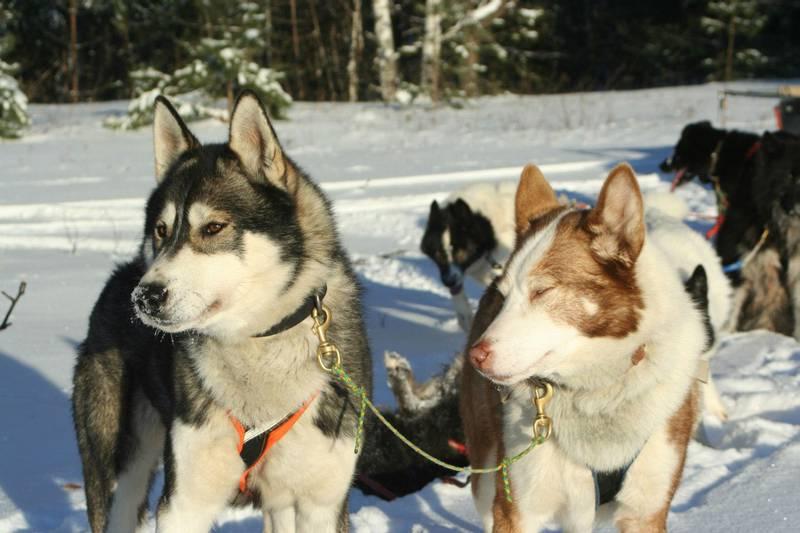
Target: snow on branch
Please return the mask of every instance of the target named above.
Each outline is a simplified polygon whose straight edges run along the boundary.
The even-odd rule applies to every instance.
[[[444,33],[443,40],[447,40],[454,37],[466,26],[474,24],[480,24],[493,18],[500,13],[502,9],[506,7],[510,2],[506,0],[489,0],[480,4],[476,8],[469,12],[460,20]]]

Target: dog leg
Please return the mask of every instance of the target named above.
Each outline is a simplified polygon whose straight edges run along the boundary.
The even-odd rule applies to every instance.
[[[271,529],[268,530],[265,526],[264,532],[271,531],[275,533],[294,533],[296,530],[296,513],[294,507],[291,506],[273,510],[269,512],[269,520]]]
[[[165,458],[166,482],[157,520],[159,533],[173,533],[208,532],[217,516],[225,507],[237,490],[238,481],[244,470],[244,465],[237,451],[237,436],[226,414],[219,410],[212,410],[201,425],[192,425],[176,419],[170,433],[170,449]]]
[[[471,476],[470,483],[474,502],[485,532],[491,532],[493,527],[493,515],[492,510],[495,488],[494,474],[475,474]]]
[[[134,400],[134,409],[132,422],[135,444],[127,465],[118,478],[117,487],[114,492],[107,528],[108,532],[133,533],[146,515],[148,491],[154,471],[163,452],[165,433],[165,429],[156,411],[142,393],[138,393]]]
[[[405,358],[396,352],[386,351],[384,355],[384,362],[387,372],[388,384],[396,398],[401,414],[414,414],[426,409],[433,409],[445,401],[447,397],[455,394],[458,387],[457,381],[460,377],[463,361],[462,357],[456,357],[444,373],[435,375],[425,382],[420,384],[416,382],[410,362]]]
[[[666,522],[671,502],[682,476],[688,444],[694,430],[698,409],[698,390],[695,385],[688,393],[683,404],[664,426],[651,436],[628,471],[622,488],[617,497],[620,506],[615,514],[615,523],[622,533],[659,533],[666,532]]]
[[[800,340],[800,257],[797,252],[800,250],[795,250],[790,256],[788,262],[786,283],[790,296],[794,322],[793,327],[793,336],[796,340]]]
[[[309,502],[298,503],[296,516],[297,524],[297,533],[336,533],[341,531],[339,525],[340,519],[341,505],[333,506],[322,506]]]
[[[720,420],[724,422],[728,419],[728,414],[720,395],[711,375],[709,373],[708,382],[703,385],[703,397],[704,411],[712,414]]]
[[[413,412],[419,410],[419,400],[414,389],[415,383],[413,372],[409,361],[398,353],[389,351],[384,351],[384,363],[387,373],[387,378],[388,384],[396,399],[401,412]]]
[[[462,287],[462,290],[455,294],[450,295],[460,328],[469,333],[473,318],[473,312],[469,301]]]

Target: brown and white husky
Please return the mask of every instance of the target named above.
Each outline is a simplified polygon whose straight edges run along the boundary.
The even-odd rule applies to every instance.
[[[502,276],[490,287],[482,299],[471,333],[462,384],[461,410],[471,463],[482,468],[523,450],[530,442],[535,410],[531,402],[531,379],[549,382],[555,390],[547,409],[554,427],[550,439],[509,468],[513,503],[506,501],[498,475],[473,476],[472,493],[487,532],[538,531],[555,522],[566,531],[592,531],[599,500],[597,478],[615,472],[622,480],[615,498],[614,522],[621,531],[665,531],[669,506],[681,478],[687,446],[695,426],[698,407],[698,390],[695,377],[706,340],[702,316],[683,286],[679,272],[657,232],[647,233],[643,199],[633,171],[627,164],[616,167],[604,182],[595,209],[577,210],[560,206],[552,189],[536,166],[525,167],[515,196],[516,245]]]

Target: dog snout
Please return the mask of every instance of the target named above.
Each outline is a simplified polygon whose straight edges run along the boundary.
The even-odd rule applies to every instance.
[[[477,369],[483,371],[490,367],[493,352],[492,351],[491,343],[484,339],[483,339],[472,346],[469,351],[469,358],[472,365]]]
[[[460,289],[463,280],[463,276],[459,269],[451,265],[448,269],[441,272],[441,279],[443,284],[447,287],[451,289]]]
[[[660,163],[659,167],[662,172],[668,172],[672,170],[673,157],[668,157]]]
[[[168,289],[164,284],[156,283],[151,284],[141,285],[136,288],[134,292],[133,298],[136,305],[141,312],[150,315],[157,315],[167,300],[169,293]]]

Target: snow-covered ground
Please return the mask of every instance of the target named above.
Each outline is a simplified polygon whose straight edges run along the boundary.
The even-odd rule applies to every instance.
[[[643,91],[532,97],[505,96],[471,101],[462,109],[392,108],[377,104],[296,104],[276,127],[286,151],[316,178],[333,199],[342,233],[365,288],[368,330],[376,364],[375,382],[377,402],[392,404],[382,365],[383,350],[393,349],[409,357],[420,376],[432,375],[460,349],[463,339],[437,271],[417,250],[429,204],[468,182],[516,179],[525,162],[536,162],[559,191],[591,202],[608,170],[621,160],[631,161],[645,190],[666,190],[668,177],[658,173],[657,164],[669,153],[684,123],[704,119],[719,123],[716,85]],[[124,110],[125,102],[63,106],[31,106],[33,127],[22,141],[0,142],[0,289],[13,293],[21,279],[29,285],[12,318],[13,326],[0,333],[0,531],[86,531],[80,465],[72,431],[68,402],[75,346],[85,335],[89,310],[115,262],[129,257],[139,240],[144,200],[154,183],[151,131],[119,132],[102,129],[101,119]],[[800,531],[800,346],[790,339],[762,331],[728,337],[711,365],[732,417],[725,425],[708,428],[707,445],[692,443],[683,483],[675,499],[669,521],[671,531]],[[469,491],[436,481],[421,492],[389,503],[353,491],[350,506],[355,531],[479,531]],[[727,126],[757,131],[774,127],[770,100],[734,99],[729,108]],[[700,231],[715,212],[712,193],[692,184],[681,191],[695,214],[689,222]],[[260,531],[260,520],[252,510],[224,514],[218,532]],[[226,128],[211,121],[192,125],[202,140],[223,140]],[[479,297],[479,287],[469,286],[471,297]]]

